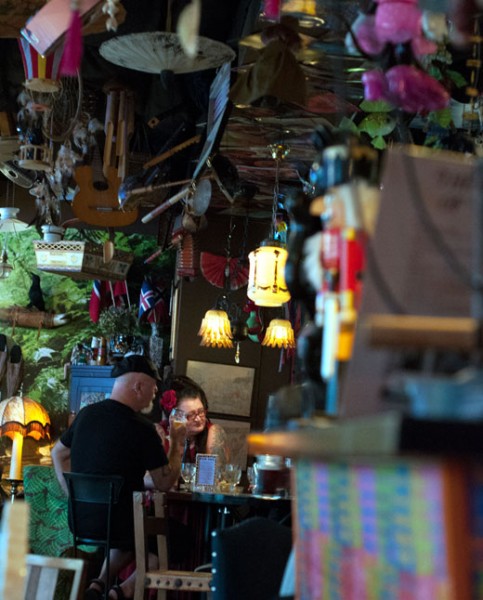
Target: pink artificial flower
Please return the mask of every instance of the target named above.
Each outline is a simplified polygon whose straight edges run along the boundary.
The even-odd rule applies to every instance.
[[[450,98],[448,91],[435,79],[422,70],[412,65],[398,65],[391,68],[385,73],[379,70],[368,71],[362,75],[362,81],[364,85],[364,93],[365,99],[371,101],[384,100],[410,113],[426,113],[430,111],[440,110],[448,106]]]
[[[386,99],[388,92],[388,88],[385,76],[383,72],[379,70],[371,70],[363,73],[361,80],[364,85],[364,96],[367,101],[376,101]]]
[[[362,51],[371,56],[375,56],[381,53],[385,46],[385,43],[378,39],[375,27],[375,16],[360,13],[352,25],[352,30]],[[357,49],[354,44],[352,39],[348,36],[347,41],[347,45],[350,51],[355,52]]]
[[[176,406],[177,402],[176,392],[173,389],[169,389],[162,394],[160,403],[164,411],[168,414],[170,413],[172,409]]]
[[[407,42],[421,35],[422,30],[421,25],[422,11],[415,5],[406,2],[396,1],[398,2],[385,3],[379,4],[375,16],[375,26],[378,39],[382,42],[389,42],[395,44]]]
[[[410,113],[426,112],[440,110],[447,107],[450,100],[450,96],[447,90],[435,79],[424,71],[412,65],[398,65],[388,70],[385,75],[388,88],[388,92],[386,100],[399,107],[403,110]]]

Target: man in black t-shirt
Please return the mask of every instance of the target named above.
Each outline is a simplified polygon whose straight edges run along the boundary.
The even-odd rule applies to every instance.
[[[110,575],[114,576],[134,558],[134,536],[132,497],[133,491],[144,489],[143,477],[148,470],[156,489],[167,492],[179,479],[181,463],[181,453],[186,433],[184,427],[172,431],[172,446],[167,457],[154,426],[139,412],[148,412],[156,393],[157,383],[157,372],[145,357],[138,355],[130,355],[114,366],[112,376],[116,378],[110,399],[86,407],[79,412],[69,429],[63,434],[52,450],[52,458],[57,477],[64,491],[68,493],[63,473],[68,471],[101,475],[120,475],[125,479],[114,511],[111,536]],[[93,505],[82,512],[83,528],[82,534],[96,536],[96,530],[102,530],[105,516],[100,506]],[[98,579],[92,580],[84,598],[92,600],[100,599],[107,580],[104,563]],[[131,597],[134,589],[134,576],[123,582],[120,590],[116,585],[112,597]]]

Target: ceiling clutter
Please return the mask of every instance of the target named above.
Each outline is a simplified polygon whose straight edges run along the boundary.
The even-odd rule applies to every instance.
[[[408,142],[445,147],[458,143],[476,153],[482,126],[477,36],[465,56],[450,44],[446,14],[423,10],[415,0],[409,2],[357,0],[242,0],[221,4],[215,0],[174,0],[158,5],[145,0],[87,0],[74,9],[67,0],[51,0],[25,16],[14,35],[0,39],[4,54],[0,82],[0,173],[35,197],[36,215],[32,222],[41,232],[49,249],[35,247],[39,270],[69,271],[73,277],[122,277],[110,269],[116,255],[111,230],[158,231],[159,249],[143,262],[154,263],[169,246],[178,248],[177,275],[192,278],[200,273],[197,233],[203,231],[213,216],[263,221],[270,230],[270,244],[261,243],[248,276],[249,296],[272,307],[287,303],[291,291],[308,302],[309,314],[316,315],[314,284],[297,282],[292,254],[304,255],[291,224],[319,234],[329,211],[336,205],[341,224],[371,232],[375,209],[364,207],[364,224],[357,220],[352,202],[356,187],[364,201],[377,187],[381,152],[393,143]],[[62,236],[69,229],[102,228],[110,230],[109,243],[99,243],[92,252],[86,247],[77,267],[72,268],[69,242],[45,236]],[[201,274],[225,286],[226,274],[220,275],[218,256],[201,253]],[[271,256],[271,284],[260,283],[262,257]],[[287,265],[290,285],[279,279],[285,269],[287,233],[291,233]],[[330,179],[331,168],[342,170],[332,183],[339,188],[333,196]],[[353,181],[345,181],[345,169],[360,169]],[[18,23],[19,13],[12,10],[12,22]],[[278,299],[266,299],[276,287]],[[457,113],[461,127],[455,134]]]

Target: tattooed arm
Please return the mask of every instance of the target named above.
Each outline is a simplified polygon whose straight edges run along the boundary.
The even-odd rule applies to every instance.
[[[210,454],[215,454],[220,457],[220,460],[222,464],[228,463],[230,459],[226,433],[224,429],[218,424],[213,424],[210,428],[208,432],[207,445],[206,452]]]

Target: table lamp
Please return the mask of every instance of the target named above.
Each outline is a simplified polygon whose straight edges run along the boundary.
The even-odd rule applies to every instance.
[[[23,438],[30,437],[38,441],[45,437],[50,437],[50,418],[44,407],[30,398],[18,395],[0,402],[0,436],[8,436],[12,441],[12,450],[9,476],[7,480],[11,486],[11,501],[15,498],[17,488],[22,479],[22,460]]]

